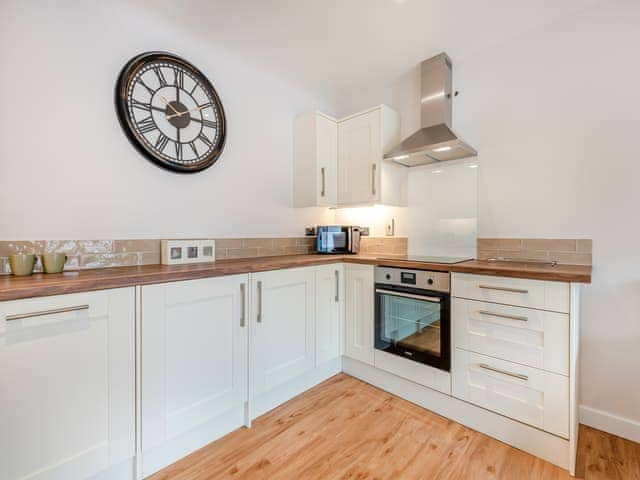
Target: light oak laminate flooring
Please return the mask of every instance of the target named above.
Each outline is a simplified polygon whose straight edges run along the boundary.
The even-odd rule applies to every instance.
[[[367,479],[372,480],[395,479],[530,479],[551,480],[570,479],[568,472],[538,458],[419,407],[411,403],[344,374],[339,374],[255,420],[251,429],[241,428],[203,448],[152,476],[151,480],[258,479]],[[586,480],[614,479],[640,480],[640,445],[582,426],[581,430],[577,476]]]

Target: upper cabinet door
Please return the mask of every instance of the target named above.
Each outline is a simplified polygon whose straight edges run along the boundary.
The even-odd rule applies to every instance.
[[[305,373],[314,368],[315,334],[315,267],[289,269],[257,273],[252,275],[253,298],[252,341],[252,357],[253,395],[259,395],[287,382]]]
[[[142,287],[142,431],[143,475],[149,475],[193,450],[215,439],[216,429],[210,426],[222,416],[239,419],[235,427],[242,425],[244,419],[235,412],[244,412],[248,388],[248,275],[233,276],[169,283]]]
[[[0,479],[81,479],[108,472],[111,467],[133,458],[135,429],[134,306],[134,288],[120,289],[46,297],[0,303],[0,430]]]
[[[342,205],[373,203],[380,200],[380,180],[382,155],[381,126],[381,109],[375,109],[368,112],[354,116],[340,122],[338,126],[338,203]]]
[[[317,141],[316,148],[317,155],[316,172],[316,191],[317,205],[324,206],[336,206],[338,197],[338,127],[336,121],[321,114],[316,114],[316,137]]]
[[[293,172],[294,182],[293,195],[295,207],[322,206],[335,206],[337,202],[337,181],[338,129],[336,120],[318,112],[309,112],[298,117],[294,120],[293,145]]]

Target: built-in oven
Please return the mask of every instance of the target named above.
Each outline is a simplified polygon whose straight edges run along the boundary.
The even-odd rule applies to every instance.
[[[444,370],[449,371],[451,354],[450,295],[450,274],[446,272],[427,271],[385,267],[375,267],[375,348],[379,350]]]

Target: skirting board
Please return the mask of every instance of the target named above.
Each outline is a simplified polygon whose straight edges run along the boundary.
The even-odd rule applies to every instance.
[[[579,408],[580,423],[629,440],[640,443],[640,422],[586,406],[582,405]]]
[[[453,397],[414,383],[350,358],[343,357],[343,372],[348,374],[438,414],[532,454],[565,469],[569,469],[569,442],[566,440],[457,399]]]

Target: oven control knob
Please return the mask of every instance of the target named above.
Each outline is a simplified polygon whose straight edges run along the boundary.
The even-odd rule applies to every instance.
[[[428,285],[433,285],[434,282],[432,278],[429,278],[427,281]]]
[[[386,277],[387,280],[391,280],[391,274],[388,274],[387,272]]]

